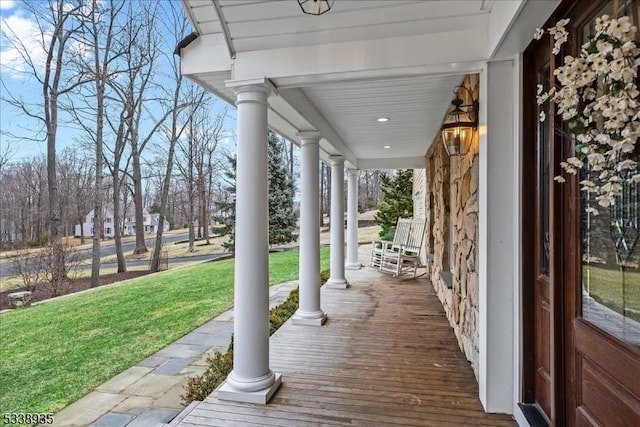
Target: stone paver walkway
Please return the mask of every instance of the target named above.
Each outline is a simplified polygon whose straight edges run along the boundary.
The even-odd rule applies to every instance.
[[[171,421],[183,408],[181,399],[188,377],[199,375],[205,370],[207,357],[217,351],[226,351],[233,331],[233,308],[222,314],[98,387],[93,391],[54,415],[55,426],[101,426],[116,427],[127,426],[136,427],[157,426]],[[291,290],[297,288],[298,280],[270,286],[270,308],[286,300]]]

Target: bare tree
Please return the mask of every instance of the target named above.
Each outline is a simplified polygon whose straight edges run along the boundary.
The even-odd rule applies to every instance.
[[[186,90],[189,85],[185,85],[180,69],[179,60],[175,55],[167,59],[171,69],[171,76],[175,83],[174,84],[168,107],[170,112],[168,125],[164,129],[168,141],[167,160],[160,199],[158,228],[154,250],[150,267],[150,271],[159,271],[160,265],[160,253],[162,245],[162,238],[168,198],[171,185],[171,179],[176,145],[186,128],[185,124],[189,122],[197,108],[189,108],[186,114],[181,114],[187,106],[202,105],[205,93],[200,90]],[[172,2],[164,4],[169,7],[164,14],[170,18],[165,32],[176,38],[168,42],[175,45],[186,36],[189,25],[178,5]]]
[[[365,170],[359,172],[358,182],[359,188],[359,208],[365,211],[377,208],[381,201],[382,196],[381,189],[380,170]]]
[[[5,166],[6,165],[10,162],[16,151],[14,147],[13,148],[11,144],[6,144],[4,147],[0,146],[0,173],[2,172]]]
[[[154,64],[158,54],[158,48],[154,33],[158,11],[156,3],[143,2],[137,5],[145,7],[143,12],[129,7],[125,26],[117,43],[123,48],[121,53],[123,74],[119,78],[109,80],[109,87],[113,89],[114,95],[110,100],[117,105],[117,119],[111,119],[108,113],[106,118],[114,135],[113,146],[106,146],[110,153],[105,159],[112,178],[113,192],[112,203],[114,219],[114,236],[119,273],[126,271],[126,263],[122,249],[122,237],[123,211],[120,204],[123,180],[122,176],[129,173],[129,166],[132,161],[137,164],[133,167],[134,203],[136,207],[136,229],[136,252],[146,252],[142,210],[142,188],[140,172],[140,149],[138,145],[139,129],[145,95],[154,73]],[[160,124],[155,124],[154,129],[143,142],[144,146]]]
[[[198,228],[203,230],[198,232],[198,236],[204,239],[207,245],[210,244],[210,223],[213,183],[215,173],[214,160],[214,152],[221,141],[228,133],[224,126],[228,111],[225,106],[213,119],[210,113],[212,105],[206,101],[201,105],[190,105],[186,110],[197,109],[189,114],[192,118],[188,123],[189,130],[185,138],[179,142],[177,147],[180,155],[176,165],[187,187],[186,193],[188,197],[186,213],[189,227],[189,251],[193,252],[195,248],[195,226],[196,216],[198,216]],[[198,205],[198,213],[196,213],[196,201]],[[199,92],[203,89],[194,89]]]
[[[42,250],[24,249],[20,249],[11,260],[12,274],[19,277],[24,287],[27,291],[33,292],[46,281],[46,275],[45,271],[42,267],[41,263],[43,256]]]
[[[76,73],[73,67],[69,67],[69,58],[83,53],[74,44],[81,28],[81,24],[78,18],[83,5],[80,0],[50,0],[46,2],[30,1],[24,0],[23,5],[28,14],[33,17],[38,29],[37,34],[40,52],[35,52],[7,25],[3,25],[3,33],[21,57],[25,72],[37,82],[43,96],[37,106],[30,105],[22,98],[6,90],[2,99],[29,117],[38,120],[42,124],[47,146],[47,177],[49,198],[49,229],[55,248],[59,248],[59,242],[61,235],[61,224],[56,164],[56,145],[58,129],[60,122],[59,114],[60,100],[85,82],[81,73]],[[54,262],[56,266],[53,271],[52,281],[57,283],[63,280],[66,275],[63,253],[54,254]],[[40,60],[40,54],[44,54],[44,61]]]
[[[160,52],[160,42],[158,38],[158,18],[160,11],[158,2],[143,2],[139,4],[142,8],[139,37],[131,49],[139,59],[141,65],[138,77],[137,95],[130,106],[130,112],[132,116],[130,123],[129,143],[131,148],[133,191],[136,227],[135,231],[136,239],[134,254],[144,253],[148,252],[145,241],[143,191],[143,181],[141,165],[141,155],[158,130],[170,114],[167,109],[160,117],[154,120],[148,113],[147,108],[148,103],[159,103],[159,98],[149,96],[150,86],[155,85],[153,78],[158,72],[157,63]],[[144,117],[151,120],[155,123],[145,136],[141,137],[141,122]]]
[[[92,188],[95,176],[94,167],[78,154],[77,147],[67,147],[60,154],[58,164],[58,171],[60,186],[61,216],[66,230],[71,229],[70,234],[65,230],[65,235],[74,235],[73,229],[76,222],[82,224],[84,217],[90,209],[92,202],[93,193]],[[80,227],[80,231],[81,243],[84,243],[84,238],[83,227]]]
[[[87,54],[76,58],[75,65],[91,84],[85,86],[79,100],[70,102],[72,115],[88,140],[92,142],[95,178],[91,197],[94,214],[94,231],[92,237],[92,260],[91,287],[99,286],[99,278],[101,251],[101,240],[104,230],[104,160],[105,120],[109,90],[109,82],[116,80],[123,71],[119,59],[127,48],[126,44],[120,40],[125,32],[119,20],[125,12],[125,0],[89,0],[82,10],[83,14],[82,26],[83,42]]]
[[[201,110],[202,114],[198,117],[197,138],[198,155],[196,165],[198,175],[197,180],[199,187],[199,196],[201,208],[200,222],[202,225],[203,232],[202,236],[206,244],[210,245],[210,220],[211,216],[210,209],[212,201],[211,196],[213,188],[214,164],[214,160],[213,156],[216,149],[228,132],[225,128],[224,124],[228,111],[226,106],[215,118],[211,119],[207,111]]]

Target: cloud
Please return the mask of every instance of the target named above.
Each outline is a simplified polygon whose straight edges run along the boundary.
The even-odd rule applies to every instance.
[[[7,10],[12,9],[15,5],[15,0],[0,0],[0,10]]]
[[[42,46],[43,34],[41,30],[33,19],[24,16],[20,14],[14,14],[2,19],[2,33],[0,41],[2,47],[0,51],[0,72],[6,73],[15,78],[23,78],[28,71],[28,66],[25,60],[27,54],[36,69],[43,69],[46,61],[46,53]],[[45,33],[44,38],[52,36]]]
[[[15,79],[22,79],[33,74],[34,70],[40,75],[44,74],[47,55],[46,49],[50,47],[53,31],[53,27],[46,18],[41,20],[41,27],[34,16],[28,15],[23,10],[16,10],[12,15],[5,17],[0,17],[0,73],[7,74]],[[77,40],[70,40],[65,47],[65,54],[73,56],[85,56],[90,53],[88,46]],[[69,4],[64,4],[65,11],[70,12]],[[73,14],[76,19],[79,15]],[[0,0],[1,3],[8,0]],[[91,11],[87,8],[85,12]]]

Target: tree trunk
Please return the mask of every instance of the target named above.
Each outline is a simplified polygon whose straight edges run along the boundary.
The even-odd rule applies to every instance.
[[[80,232],[81,244],[83,244],[85,243],[85,239],[83,223],[83,219],[80,215],[78,218],[80,226]]]
[[[137,136],[132,135],[131,141],[132,151],[133,176],[134,188],[134,203],[136,227],[135,231],[136,241],[136,246],[133,253],[136,254],[147,253],[148,251],[145,240],[144,211],[142,192],[142,181],[140,163],[140,154],[138,150],[137,140]]]
[[[164,227],[165,213],[170,187],[170,180],[173,163],[173,160],[175,148],[175,141],[170,142],[166,173],[162,189],[160,205],[160,213],[157,233],[152,260],[150,267],[150,272],[156,272],[160,270],[160,258],[162,246],[163,228]]]
[[[102,112],[104,111],[104,85],[97,81],[97,103],[96,128],[95,153],[96,159],[94,205],[94,232],[92,236],[92,251],[91,288],[98,287],[99,283],[101,256],[101,243],[100,238],[104,227],[103,208],[102,204],[103,196],[102,192],[103,178],[102,174],[103,164],[103,140],[102,142],[104,120]],[[81,219],[81,239],[84,240],[84,227]]]
[[[194,228],[195,212],[195,195],[193,181],[193,130],[193,122],[190,120],[190,133],[188,143],[189,143],[188,150],[188,160],[187,164],[188,170],[188,195],[189,199],[188,210],[189,236],[189,243],[188,252],[195,252],[195,232]]]
[[[211,165],[211,154],[209,155],[208,178],[208,182],[204,204],[205,204],[205,212],[206,216],[205,218],[204,225],[206,228],[206,244],[209,245],[210,243],[210,235],[209,231],[210,221],[210,214],[211,200],[213,180],[213,169]]]
[[[120,203],[120,194],[121,186],[117,171],[116,172],[113,177],[113,205],[114,227],[114,237],[117,261],[117,273],[127,272],[126,261],[123,253],[122,244],[122,231],[121,227],[122,221]]]

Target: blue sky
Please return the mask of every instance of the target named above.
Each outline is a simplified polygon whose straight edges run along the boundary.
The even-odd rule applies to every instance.
[[[34,100],[37,95],[37,88],[27,76],[20,75],[20,71],[25,68],[21,66],[20,56],[3,35],[0,39],[0,77],[4,86],[0,87],[3,97],[7,94],[4,85],[12,93],[21,95],[28,99]],[[15,133],[22,127],[36,128],[40,125],[28,119],[3,101],[0,101],[0,128],[4,131],[0,135],[0,144],[4,150],[9,143],[14,153],[13,160],[31,157],[44,151],[44,143],[19,140],[3,135],[8,131]],[[0,0],[0,24],[3,34],[10,27],[34,52],[38,51],[36,38],[32,36],[35,29],[35,25],[18,6],[18,2],[11,0]]]
[[[13,154],[12,161],[26,160],[32,157],[46,153],[46,143],[11,137],[7,132],[22,135],[32,138],[43,137],[42,126],[38,120],[30,118],[4,101],[0,101],[0,152],[9,145]],[[14,95],[22,97],[27,101],[42,102],[41,87],[34,81],[34,77],[25,72],[25,67],[20,55],[5,36],[0,36],[0,78],[4,86],[0,86],[3,97],[7,95],[7,90]],[[38,44],[39,30],[33,18],[21,6],[20,1],[10,0],[0,0],[0,25],[4,34],[14,33],[28,49],[31,53],[35,63],[40,65],[44,64],[44,53]],[[73,145],[75,140],[83,137],[72,123],[63,123],[68,119],[63,112],[58,134],[58,151],[66,146]],[[230,117],[227,121],[227,127],[231,130],[235,130],[235,112],[233,107],[230,111]],[[212,113],[214,116],[225,104],[223,100],[218,100],[214,105]],[[228,141],[227,146],[232,145],[232,141]]]

